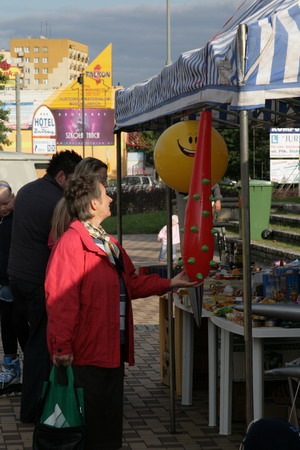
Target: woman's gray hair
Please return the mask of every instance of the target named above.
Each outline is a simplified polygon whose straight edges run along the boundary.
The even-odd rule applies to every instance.
[[[70,179],[66,187],[64,194],[65,199],[68,212],[70,216],[73,220],[76,219],[82,221],[90,219],[92,217],[90,211],[90,202],[94,199],[100,197],[101,193],[98,175],[92,175],[82,175],[75,178]]]

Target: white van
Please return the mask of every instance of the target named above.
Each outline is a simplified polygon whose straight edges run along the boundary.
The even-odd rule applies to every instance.
[[[0,151],[0,180],[5,180],[10,184],[15,195],[19,189],[25,184],[36,179],[36,178],[41,177],[46,173],[46,169],[50,160],[53,155],[41,155],[25,153],[12,152]]]

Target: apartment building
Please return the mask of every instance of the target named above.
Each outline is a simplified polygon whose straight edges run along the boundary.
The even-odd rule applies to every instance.
[[[84,44],[68,39],[51,39],[41,36],[38,38],[29,37],[20,39],[10,39],[10,51],[11,57],[21,69],[23,73],[21,80],[21,88],[33,90],[36,89],[57,89],[61,87],[69,85],[71,81],[77,78],[83,71],[88,64],[88,46]]]

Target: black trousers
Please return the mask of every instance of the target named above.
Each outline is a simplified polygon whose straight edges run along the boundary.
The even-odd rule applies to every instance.
[[[21,403],[20,419],[22,422],[31,423],[35,420],[37,413],[37,406],[42,391],[43,381],[48,381],[50,370],[50,361],[46,338],[47,317],[46,312],[44,286],[18,279],[11,278],[10,285],[15,303],[16,313],[21,315],[29,324],[29,337],[25,346],[24,353],[23,381]]]
[[[27,320],[16,312],[16,308],[14,306],[14,302],[7,302],[3,300],[0,300],[0,309],[1,337],[5,356],[6,355],[10,355],[17,354],[18,350],[18,341],[23,352],[24,352],[25,346],[29,336],[29,326]]]
[[[84,389],[86,439],[85,440],[85,450],[116,450],[122,447],[123,408],[124,362],[119,368],[105,368],[93,366],[73,366],[74,370],[75,385]]]

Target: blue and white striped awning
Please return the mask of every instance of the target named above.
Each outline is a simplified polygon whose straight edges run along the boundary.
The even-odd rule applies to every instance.
[[[300,0],[257,0],[245,11],[229,23],[229,28],[224,30],[202,48],[183,53],[176,62],[166,67],[157,75],[145,81],[116,92],[116,128],[120,129],[146,122],[180,111],[203,105],[225,105],[233,110],[253,110],[265,106],[268,100],[300,97],[300,66],[299,62],[300,48]],[[238,55],[238,28],[240,24],[246,24],[247,36],[245,52],[246,58],[245,71],[241,72]]]

